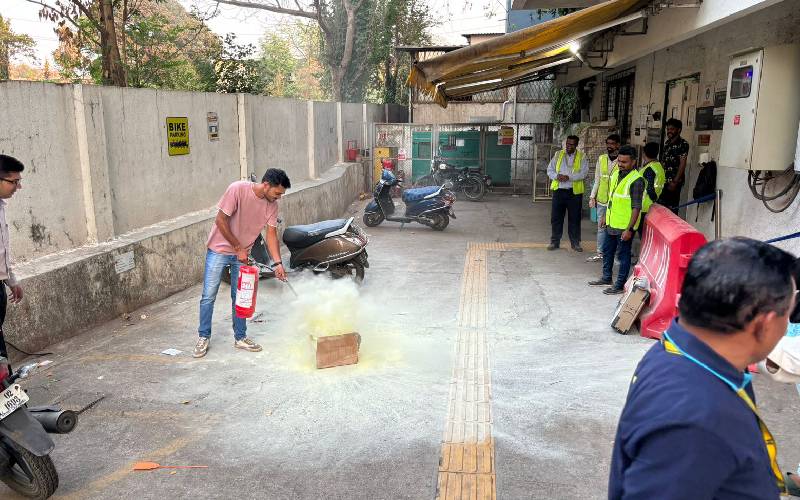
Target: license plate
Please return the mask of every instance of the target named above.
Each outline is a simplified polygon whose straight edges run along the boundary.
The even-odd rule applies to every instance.
[[[0,394],[0,421],[28,402],[29,398],[19,385],[13,385],[1,393]]]

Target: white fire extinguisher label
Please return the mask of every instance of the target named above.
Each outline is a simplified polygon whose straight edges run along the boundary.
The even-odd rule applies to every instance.
[[[249,308],[252,306],[253,302],[254,291],[256,276],[252,274],[242,274],[240,278],[236,299],[236,306],[243,308]]]

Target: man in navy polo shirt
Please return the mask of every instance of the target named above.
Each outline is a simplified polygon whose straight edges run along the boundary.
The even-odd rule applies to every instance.
[[[679,306],[680,316],[641,360],[632,379],[626,404],[619,421],[613,452],[609,486],[609,499],[644,500],[778,499],[785,480],[774,458],[775,445],[768,430],[756,413],[755,398],[747,366],[765,358],[786,332],[797,289],[790,273],[794,257],[775,247],[745,237],[711,242],[699,250],[690,263],[683,285]]]

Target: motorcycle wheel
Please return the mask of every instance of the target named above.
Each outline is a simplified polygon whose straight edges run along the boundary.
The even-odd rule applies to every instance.
[[[364,224],[369,227],[375,227],[379,225],[383,222],[384,218],[383,214],[374,212],[364,213],[363,220]]]
[[[58,476],[51,458],[47,455],[39,457],[20,447],[3,442],[2,445],[11,458],[11,462],[8,467],[0,471],[0,480],[13,490],[26,497],[38,500],[48,499],[56,490],[58,486]]]
[[[466,197],[471,201],[480,201],[484,197],[486,189],[484,183],[473,177],[469,177],[464,183],[463,187],[463,191]]]
[[[450,219],[448,214],[442,213],[436,213],[429,216],[433,221],[430,225],[431,228],[437,231],[442,231],[448,226]]]
[[[331,274],[331,278],[338,279],[348,276],[357,284],[361,284],[363,282],[365,274],[365,270],[364,266],[360,260],[356,259],[350,261],[341,263],[331,267],[329,271]]]

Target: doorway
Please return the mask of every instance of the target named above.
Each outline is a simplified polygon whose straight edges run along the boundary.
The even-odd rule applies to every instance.
[[[661,133],[661,142],[662,150],[666,135],[666,121],[671,118],[680,119],[683,125],[681,137],[689,143],[689,154],[687,158],[685,177],[685,184],[681,197],[681,204],[688,199],[691,190],[686,187],[691,185],[690,172],[691,166],[695,163],[694,159],[697,155],[695,151],[696,147],[695,125],[696,111],[700,82],[700,73],[666,81],[664,112]]]

